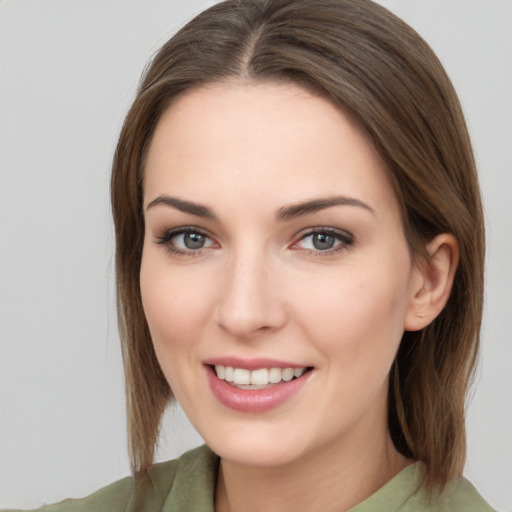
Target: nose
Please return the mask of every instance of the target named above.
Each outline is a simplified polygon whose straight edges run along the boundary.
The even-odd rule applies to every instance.
[[[276,331],[283,327],[287,321],[285,304],[282,299],[282,287],[280,287],[280,275],[276,265],[267,258],[255,251],[247,251],[232,258],[226,265],[226,276],[223,284],[221,296],[218,305],[216,319],[220,328],[237,338],[248,339],[256,337],[262,334]]]

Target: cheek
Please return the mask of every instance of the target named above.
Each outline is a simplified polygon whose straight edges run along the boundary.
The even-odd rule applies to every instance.
[[[187,333],[199,325],[201,318],[206,312],[206,304],[208,300],[204,293],[206,286],[203,278],[193,273],[174,268],[165,264],[165,256],[158,255],[158,257],[143,257],[140,275],[140,283],[143,307],[153,339],[155,344],[165,343],[170,344],[179,344],[187,342]]]
[[[347,268],[337,276],[330,276],[325,282],[317,281],[314,286],[296,292],[296,296],[308,297],[304,307],[297,303],[299,310],[296,315],[301,320],[302,328],[308,332],[308,337],[315,341],[319,350],[328,358],[331,364],[346,365],[361,372],[370,373],[377,370],[386,373],[397,351],[403,332],[404,318],[408,304],[408,281],[403,272],[391,272],[391,266],[384,268],[373,265],[356,268]],[[406,265],[401,269],[407,269]]]
[[[165,253],[148,256],[143,256],[140,275],[141,294],[143,306],[157,358],[164,374],[176,396],[180,395],[180,389],[189,379],[186,369],[197,359],[198,340],[203,338],[202,331],[206,328],[211,308],[209,291],[214,284],[208,282],[208,277],[197,271],[190,271],[183,267],[177,268],[168,264]]]
[[[196,360],[197,340],[201,339],[201,331],[204,327],[208,309],[208,299],[204,292],[205,288],[204,279],[200,279],[192,273],[180,268],[171,267],[163,254],[152,255],[151,257],[143,256],[140,275],[140,282],[143,307],[148,324],[156,355],[161,368],[174,394],[180,402],[187,393],[197,396],[196,382],[187,370]]]
[[[325,386],[326,408],[331,407],[333,402],[344,405],[338,414],[342,416],[340,421],[349,422],[373,409],[372,405],[377,401],[382,404],[387,394],[389,372],[399,346],[403,332],[403,318],[406,302],[405,283],[371,272],[356,275],[354,271],[350,277],[346,275],[342,285],[330,288],[328,293],[318,291],[310,296],[308,301],[311,307],[302,311],[300,315],[302,331],[315,346],[322,357],[323,368],[327,368]]]

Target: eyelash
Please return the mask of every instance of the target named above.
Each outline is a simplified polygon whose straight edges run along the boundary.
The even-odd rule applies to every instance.
[[[350,233],[330,228],[315,228],[301,235],[298,241],[294,242],[291,246],[292,249],[302,251],[306,253],[321,256],[326,256],[334,254],[347,249],[354,244],[354,237]],[[177,236],[186,234],[193,235],[200,235],[211,241],[211,237],[202,230],[192,226],[187,226],[164,232],[162,235],[156,236],[155,244],[164,245],[169,252],[181,256],[199,256],[207,247],[202,247],[195,249],[190,249],[184,250],[171,243],[171,240]],[[339,243],[333,247],[325,250],[315,249],[306,249],[294,246],[307,239],[316,235],[325,235],[329,237],[333,237]]]
[[[331,228],[321,227],[323,228],[317,228],[310,230],[302,235],[297,242],[292,245],[292,248],[300,242],[315,235],[325,235],[333,238],[339,243],[332,248],[324,250],[316,249],[304,249],[298,248],[294,250],[300,250],[308,253],[312,253],[319,256],[328,256],[348,249],[355,242],[353,235],[345,231],[342,231]]]
[[[169,252],[181,256],[196,256],[202,253],[203,247],[196,249],[188,249],[186,250],[179,248],[171,243],[172,239],[180,235],[187,234],[192,234],[199,235],[211,240],[211,237],[205,232],[193,226],[187,226],[164,232],[162,235],[156,236],[155,244],[164,245]]]

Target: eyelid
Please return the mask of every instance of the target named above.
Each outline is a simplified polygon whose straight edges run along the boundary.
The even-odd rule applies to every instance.
[[[297,250],[316,255],[327,255],[335,253],[342,250],[345,250],[355,242],[354,236],[348,231],[330,227],[317,226],[305,229],[294,237],[294,241],[289,247],[293,250]],[[218,241],[205,230],[196,226],[180,226],[178,227],[162,231],[161,234],[155,235],[154,243],[165,246],[169,252],[180,255],[200,255],[204,250],[219,247]],[[212,243],[208,246],[195,249],[181,248],[171,243],[172,239],[178,236],[187,233],[195,233],[203,236]],[[323,234],[334,237],[337,243],[332,248],[328,248],[324,250],[313,248],[303,248],[298,245],[307,238],[316,234]]]
[[[296,241],[292,243],[291,248],[297,250],[301,250],[310,253],[321,255],[326,255],[335,253],[341,250],[345,250],[350,246],[354,244],[355,240],[353,235],[347,231],[330,227],[315,227],[313,228],[309,228],[298,235]],[[329,236],[333,236],[339,243],[332,248],[324,250],[316,249],[305,249],[300,247],[296,247],[300,242],[311,236],[316,234],[325,234]]]
[[[180,226],[178,227],[162,231],[161,234],[155,235],[154,243],[156,244],[165,246],[168,251],[174,254],[181,255],[200,255],[204,250],[209,249],[214,245],[218,245],[215,239],[205,230],[196,226]],[[203,247],[196,249],[184,249],[172,244],[171,241],[173,238],[186,233],[195,233],[203,236],[212,242],[212,246]]]

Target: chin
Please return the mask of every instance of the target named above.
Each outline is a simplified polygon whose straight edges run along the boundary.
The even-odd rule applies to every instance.
[[[233,440],[229,443],[223,443],[219,442],[207,443],[213,451],[223,459],[237,465],[258,468],[267,468],[284,466],[293,462],[302,455],[295,450],[292,450],[288,447],[278,446],[279,443],[269,443],[247,442],[241,439],[237,441]]]
[[[302,429],[296,423],[286,422],[286,425],[279,425],[272,422],[273,421],[264,421],[231,423],[225,428],[219,428],[214,432],[205,432],[201,433],[207,445],[218,455],[223,459],[237,465],[258,468],[273,468],[285,466],[303,459],[313,457],[315,453],[322,452],[322,434],[307,428]],[[331,440],[323,439],[329,445]]]

